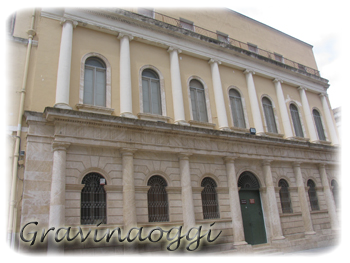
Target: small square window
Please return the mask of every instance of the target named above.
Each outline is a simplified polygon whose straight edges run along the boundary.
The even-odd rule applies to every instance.
[[[183,18],[180,18],[180,26],[185,29],[187,29],[193,31],[194,31],[194,24],[193,22]]]
[[[17,3],[6,1],[5,4],[4,17],[2,17],[2,10],[4,3],[4,1],[0,1],[0,21],[2,22],[0,25],[0,33],[11,34],[12,36],[15,25],[16,14],[17,8]]]
[[[248,50],[255,53],[258,53],[258,46],[254,44],[248,43]]]
[[[284,61],[283,56],[279,54],[275,53],[274,52],[275,59],[276,61],[281,62],[283,63]]]
[[[220,41],[227,43],[229,43],[229,39],[228,35],[219,31],[215,32],[217,33],[217,39]]]
[[[154,18],[154,11],[153,9],[143,8],[138,8],[138,13],[145,16],[152,18]]]

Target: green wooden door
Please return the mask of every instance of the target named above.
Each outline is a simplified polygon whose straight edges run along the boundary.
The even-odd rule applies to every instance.
[[[239,193],[243,223],[245,237],[245,241],[249,244],[259,244],[267,242],[266,238],[266,234],[264,221],[261,204],[259,191],[255,190],[240,190]]]

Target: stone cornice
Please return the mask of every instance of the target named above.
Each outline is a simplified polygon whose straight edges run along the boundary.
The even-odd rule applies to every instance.
[[[184,126],[173,124],[124,118],[117,116],[110,116],[77,111],[53,108],[46,108],[44,114],[26,111],[25,115],[28,125],[54,125],[53,139],[60,141],[80,145],[103,147],[139,149],[137,151],[166,152],[175,154],[188,153],[193,153],[193,155],[207,155],[221,157],[238,157],[242,159],[254,159],[258,160],[271,159],[278,161],[315,163],[325,163],[329,165],[337,165],[337,147],[261,136],[231,132]],[[35,128],[29,129],[28,138],[44,136],[46,135]]]

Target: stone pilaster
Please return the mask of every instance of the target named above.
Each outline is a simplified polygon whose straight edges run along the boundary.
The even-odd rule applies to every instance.
[[[190,169],[189,158],[190,154],[186,154],[184,153],[178,155],[179,159],[180,169],[180,173],[182,193],[182,204],[183,212],[184,230],[187,230],[195,226],[195,216],[194,211],[193,200],[191,180]]]
[[[71,66],[72,49],[73,33],[73,28],[77,26],[78,22],[66,19],[61,20],[62,30],[60,48],[60,52],[59,56],[57,76],[56,93],[56,99],[54,107],[68,109],[73,109],[69,105],[70,82]]]
[[[119,33],[118,38],[120,41],[120,116],[131,118],[137,118],[133,115],[132,104],[132,92],[131,79],[130,56],[130,42],[134,37],[128,34]]]
[[[224,98],[223,93],[221,80],[218,65],[222,63],[221,62],[213,59],[210,59],[208,63],[210,64],[211,68],[213,87],[215,100],[218,123],[219,129],[224,130],[230,130],[228,126],[227,114],[226,111]]]
[[[317,141],[318,139],[315,128],[313,120],[313,117],[310,108],[306,94],[306,88],[302,87],[299,87],[298,89],[300,94],[302,105],[303,110],[305,117],[308,129],[310,140],[312,142]]]
[[[330,132],[331,141],[333,145],[339,145],[339,142],[337,133],[335,127],[330,110],[326,94],[319,94],[319,95],[321,99],[324,113],[325,117],[329,132]]]
[[[49,223],[49,227],[55,227],[56,230],[61,227],[65,227],[65,197],[66,191],[65,187],[66,183],[66,151],[71,143],[54,141],[52,145],[53,151],[53,163],[51,184],[50,203]],[[55,242],[53,238],[48,239],[48,253],[64,253],[64,247],[63,242],[59,243]]]
[[[275,86],[278,102],[281,115],[285,138],[289,138],[293,137],[293,134],[290,120],[288,112],[286,105],[282,88],[281,83],[283,83],[284,82],[278,79],[274,79],[273,82]]]
[[[254,127],[256,130],[256,134],[260,134],[264,133],[264,130],[259,106],[260,104],[258,101],[254,82],[253,78],[253,74],[255,74],[255,72],[247,69],[243,72],[245,74],[248,90],[249,97],[253,119]]]
[[[136,209],[135,192],[134,167],[134,152],[137,151],[133,149],[123,148],[121,150],[123,170],[122,169],[123,181],[123,212],[124,228],[124,232],[129,231],[130,228],[137,226]],[[125,261],[137,259],[142,257],[138,253],[137,245],[133,244],[124,244],[124,255],[122,259]]]
[[[185,116],[183,100],[183,95],[182,91],[181,78],[179,62],[178,54],[182,52],[181,50],[173,47],[168,47],[168,51],[170,55],[170,66],[171,74],[172,94],[173,98],[174,116],[174,123],[176,123],[182,125],[189,125],[185,120]]]
[[[265,180],[266,187],[266,191],[268,202],[268,206],[269,218],[271,225],[271,236],[272,240],[278,240],[286,238],[283,235],[277,204],[275,189],[273,182],[273,180],[271,170],[271,160],[264,160],[262,164],[263,166],[263,172]]]
[[[243,224],[240,202],[239,197],[238,187],[235,168],[234,162],[235,158],[233,157],[225,157],[226,170],[228,182],[229,194],[229,200],[231,213],[232,223],[234,242],[233,244],[237,246],[240,245],[246,245],[247,243],[245,240]]]
[[[326,171],[325,166],[326,165],[321,163],[320,165],[319,163],[319,171],[321,178],[324,193],[330,219],[332,229],[334,230],[338,230],[339,226],[338,224],[338,220],[336,211],[335,204],[332,193],[331,192],[327,174]]]
[[[306,194],[305,189],[306,189],[304,184],[300,166],[302,164],[298,162],[294,162],[293,165],[294,172],[296,179],[297,186],[299,199],[301,210],[303,221],[304,222],[305,234],[310,235],[315,234],[315,231],[314,231],[310,212]]]

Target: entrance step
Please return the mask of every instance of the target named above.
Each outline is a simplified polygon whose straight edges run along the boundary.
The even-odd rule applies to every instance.
[[[257,258],[263,258],[275,256],[283,255],[283,253],[274,248],[269,244],[262,244],[258,245],[253,245],[254,257]]]

